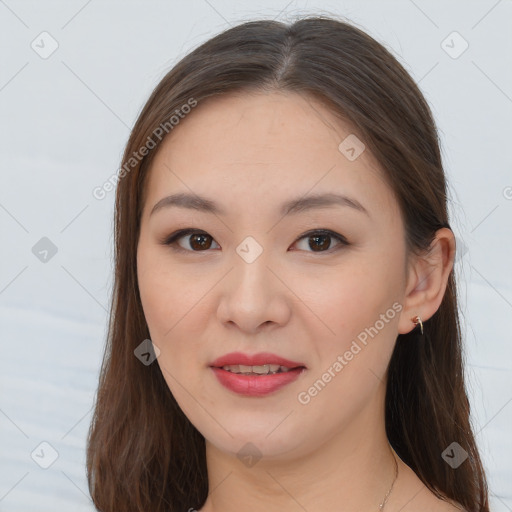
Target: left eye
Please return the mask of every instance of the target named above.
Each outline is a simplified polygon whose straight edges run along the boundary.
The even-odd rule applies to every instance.
[[[208,233],[192,229],[185,229],[172,234],[162,242],[165,245],[171,246],[173,250],[189,252],[203,252],[211,248],[213,238]],[[338,248],[341,246],[348,246],[349,244],[343,236],[329,230],[317,230],[306,233],[297,239],[294,244],[304,239],[308,239],[308,247],[313,250],[310,252],[328,252],[331,248],[331,239],[335,239],[338,243]],[[189,237],[188,245],[192,250],[186,248],[178,243],[181,239]]]
[[[308,247],[313,248],[315,247],[321,249],[319,250],[314,249],[312,252],[326,252],[331,249],[331,244],[330,239],[334,239],[338,242],[337,247],[349,245],[346,239],[342,236],[338,234],[328,230],[321,230],[307,233],[299,238],[296,242],[298,242],[303,239],[308,240]]]

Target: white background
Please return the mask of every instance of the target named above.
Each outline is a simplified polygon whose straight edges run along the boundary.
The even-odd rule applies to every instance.
[[[439,128],[445,167],[450,185],[450,219],[461,246],[466,246],[457,263],[473,424],[489,477],[492,511],[512,511],[512,341],[511,337],[512,299],[511,250],[512,188],[510,137],[512,133],[512,4],[511,0],[459,1],[256,1],[213,0],[173,1],[32,1],[0,0],[0,137],[1,159],[0,216],[1,235],[0,296],[0,512],[93,511],[85,478],[85,438],[89,424],[106,331],[112,275],[112,223],[114,191],[100,202],[91,193],[117,171],[131,126],[154,86],[181,57],[211,36],[239,22],[259,18],[277,18],[285,21],[300,14],[338,13],[359,26],[391,50],[419,84],[433,110]],[[59,456],[48,469],[42,469],[30,456],[42,441],[51,444]],[[30,45],[45,30],[59,43],[56,52],[44,60]],[[441,43],[456,30],[470,46],[456,59],[448,55]],[[48,237],[59,251],[45,263],[36,258],[31,249],[42,237]],[[453,40],[454,52],[461,48],[462,40]],[[42,446],[46,458],[51,456],[50,448]]]

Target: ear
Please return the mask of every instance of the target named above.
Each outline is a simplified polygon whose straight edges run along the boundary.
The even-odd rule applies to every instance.
[[[404,302],[398,327],[399,334],[406,334],[417,326],[412,320],[418,315],[423,323],[435,314],[441,303],[444,296],[449,276],[453,268],[455,253],[455,237],[450,228],[441,228],[437,232],[428,251],[423,256],[414,256],[409,266]]]

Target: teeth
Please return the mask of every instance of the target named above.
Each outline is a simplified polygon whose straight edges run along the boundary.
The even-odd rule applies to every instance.
[[[262,375],[273,374],[281,372],[287,372],[291,369],[286,367],[275,364],[267,364],[265,365],[256,366],[236,365],[226,365],[222,367],[223,369],[234,373],[248,375],[254,375],[252,374]]]
[[[260,374],[264,373],[268,373],[268,368],[267,370],[263,369],[263,371],[256,371],[256,369],[260,369],[264,367],[259,366],[255,367],[242,365],[239,365],[239,372],[242,373],[256,373]]]

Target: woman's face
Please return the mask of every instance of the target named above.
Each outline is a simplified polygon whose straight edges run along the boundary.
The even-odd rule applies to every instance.
[[[397,204],[371,155],[345,126],[320,104],[295,94],[263,93],[224,96],[201,103],[173,130],[160,148],[149,172],[137,256],[137,269],[141,298],[152,341],[161,350],[157,362],[170,389],[186,416],[210,443],[222,451],[237,453],[253,449],[255,453],[284,458],[307,454],[340,432],[371,430],[382,413],[386,370],[399,330],[399,318],[407,282],[404,228]],[[152,213],[155,204],[174,193],[191,198],[178,204],[164,204]],[[328,203],[315,197],[333,193],[350,199]],[[164,245],[172,234],[188,228],[201,233],[183,234],[170,245]],[[290,370],[265,376],[255,374],[275,369],[279,363]],[[228,360],[218,361],[219,357],[242,352]],[[227,361],[232,367],[220,369]],[[260,359],[250,357],[264,353]]]

